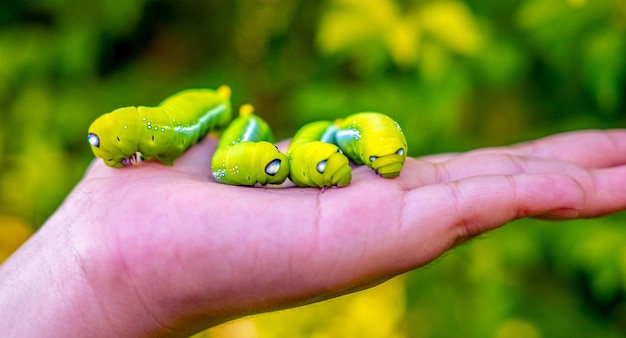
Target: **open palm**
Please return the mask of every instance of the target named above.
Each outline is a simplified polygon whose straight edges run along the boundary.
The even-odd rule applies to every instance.
[[[60,331],[88,336],[144,336],[169,334],[180,337],[239,316],[309,303],[372,286],[398,274],[425,265],[463,241],[515,219],[530,216],[557,219],[598,216],[626,209],[626,130],[573,132],[511,147],[483,149],[461,154],[447,154],[407,160],[399,178],[385,180],[366,167],[355,168],[351,185],[341,189],[240,187],[217,184],[210,175],[210,159],[217,142],[211,136],[188,151],[170,167],[150,162],[134,168],[113,169],[96,160],[77,187],[43,228],[0,269],[0,317],[27,292],[1,296],[11,282],[9,275],[42,279],[35,292],[49,304],[65,304],[57,316],[89,318],[82,323],[65,324]],[[64,281],[59,285],[45,281],[51,278]],[[13,332],[20,333],[19,324]]]

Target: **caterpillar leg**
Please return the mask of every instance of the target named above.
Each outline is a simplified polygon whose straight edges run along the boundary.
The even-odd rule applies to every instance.
[[[132,166],[140,165],[143,160],[142,154],[139,152],[137,152],[135,153],[129,157],[121,161],[125,167]]]

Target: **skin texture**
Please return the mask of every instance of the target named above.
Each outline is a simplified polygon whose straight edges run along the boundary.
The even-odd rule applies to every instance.
[[[289,173],[289,165],[286,155],[279,151],[273,143],[273,137],[269,125],[262,119],[253,113],[253,108],[249,104],[241,107],[240,116],[231,123],[222,134],[211,164],[214,179],[220,183],[234,185],[277,184],[284,183]]]
[[[209,155],[218,143],[210,136],[177,159],[173,168],[149,161],[136,168],[113,169],[96,160],[62,205],[34,236],[0,267],[0,332],[9,337],[40,336],[127,337],[186,336],[199,330],[241,316],[311,303],[372,286],[401,273],[423,266],[468,239],[522,217],[538,217],[558,220],[600,216],[626,209],[626,130],[574,132],[509,147],[482,149],[465,153],[407,158],[402,174],[394,180],[378,179],[373,171],[365,167],[355,168],[350,186],[342,189],[249,189],[215,183],[211,177]]]
[[[227,124],[231,117],[230,88],[222,85],[218,90],[204,89],[193,89],[182,91],[167,98],[157,107],[128,107],[120,108],[99,117],[91,124],[88,134],[88,140],[95,155],[103,159],[108,166],[119,168],[126,166],[136,165],[140,161],[138,152],[144,160],[157,160],[164,164],[171,165],[176,158],[212,130],[222,127]]]

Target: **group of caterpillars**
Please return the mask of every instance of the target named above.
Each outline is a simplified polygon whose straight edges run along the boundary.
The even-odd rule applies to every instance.
[[[97,118],[89,127],[88,140],[95,155],[103,159],[107,166],[119,168],[135,165],[142,160],[156,160],[170,166],[178,156],[201,139],[210,131],[224,128],[212,160],[212,173],[217,182],[234,185],[281,184],[288,178],[299,187],[344,187],[350,183],[352,176],[350,161],[358,165],[365,164],[384,178],[393,178],[399,175],[407,155],[407,142],[397,122],[383,114],[372,112],[357,113],[335,121],[318,121],[307,124],[297,131],[286,153],[280,152],[273,142],[273,135],[267,123],[253,112],[252,105],[242,105],[239,116],[231,122],[232,109],[230,101],[231,91],[228,86],[222,86],[217,89],[189,89],[170,96],[156,107],[135,106],[120,108]]]

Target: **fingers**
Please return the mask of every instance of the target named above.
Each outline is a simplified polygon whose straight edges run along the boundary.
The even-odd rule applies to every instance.
[[[626,209],[626,166],[601,169],[595,169],[590,172],[590,180],[583,184],[587,198],[587,204],[585,208],[581,210],[579,217],[596,217],[619,211]]]
[[[398,239],[408,251],[410,246],[415,254],[430,252],[426,257],[412,257],[420,264],[424,264],[437,257],[451,247],[472,237],[522,217],[542,215],[548,213],[567,214],[574,215],[585,208],[587,201],[587,193],[580,183],[566,175],[552,174],[543,175],[533,174],[506,175],[488,175],[468,178],[453,182],[426,186],[406,193],[404,199]]]
[[[587,168],[600,168],[626,164],[626,129],[615,129],[606,131],[594,130],[579,131],[559,134],[528,142],[521,143],[510,147],[503,147],[483,149],[467,153],[462,156],[473,156],[497,153],[549,159],[574,163]]]
[[[423,185],[449,182],[473,176],[488,175],[539,174],[558,173],[566,175],[582,181],[589,179],[590,171],[596,168],[606,168],[626,164],[626,130],[615,130],[604,132],[588,131],[563,134],[509,148],[493,148],[474,151],[459,155],[450,154],[423,158],[424,160],[407,159],[404,169],[400,177],[399,182],[404,189],[409,190]]]
[[[397,182],[407,191],[428,184],[435,184],[451,182],[471,177],[487,175],[543,174],[561,174],[582,179],[589,174],[586,169],[571,163],[545,159],[517,156],[504,153],[485,153],[472,156],[458,156],[448,161],[437,163],[408,159],[405,163],[405,167]]]
[[[559,134],[528,142],[522,143],[508,147],[485,148],[461,154],[450,153],[425,156],[417,159],[433,163],[444,163],[461,158],[500,154],[547,159],[574,163],[586,168],[602,168],[626,164],[626,140],[626,130],[621,129],[603,131],[595,130],[579,131]]]
[[[521,217],[538,217],[550,219],[565,219],[600,216],[626,209],[626,167],[592,170],[587,177],[575,178],[560,174],[542,174],[492,175],[476,176],[450,182],[425,186],[406,193],[404,197],[400,230],[398,236],[400,242],[412,243],[415,247],[430,248],[431,254],[426,257],[414,257],[421,265],[437,257],[451,247],[472,237],[498,227]],[[438,239],[442,239],[437,248]]]
[[[552,173],[560,173],[574,177],[587,176],[586,169],[605,168],[626,164],[626,130],[616,130],[603,131],[584,131],[565,133],[547,137],[536,141],[523,143],[510,147],[505,147],[481,149],[461,154],[445,154],[422,157],[415,160],[407,159],[404,169],[398,181],[404,189],[409,190],[427,184],[433,184],[453,181],[473,176],[496,174],[507,175],[525,173],[533,174]]]
[[[523,143],[515,147],[517,152],[523,155],[544,158],[548,158],[575,163],[588,168],[601,168],[619,165],[626,164],[626,130],[622,129],[616,129],[614,130],[601,131],[595,130],[573,132],[555,135],[536,141]]]
[[[521,175],[559,175],[567,177],[579,184],[585,193],[587,204],[575,214],[552,215],[544,218],[559,219],[579,217],[592,217],[604,215],[626,209],[626,166],[618,166],[609,168],[587,169],[575,164],[544,159],[521,157],[504,154],[484,154],[476,157],[460,157],[448,162],[434,164],[421,161],[407,161],[405,170],[397,180],[404,190],[409,191],[431,184],[455,184],[471,178],[479,179],[485,177],[509,175],[515,177]],[[545,191],[537,191],[537,198],[540,199],[550,195],[554,189],[558,189],[562,187],[547,186]],[[492,188],[485,185],[483,189],[488,190]]]
[[[495,188],[489,185],[495,179],[489,177],[506,175],[512,177],[528,175],[538,175],[542,176],[559,175],[565,177],[578,184],[584,193],[586,203],[580,209],[573,212],[562,210],[556,213],[540,217],[554,219],[565,219],[579,217],[592,217],[604,215],[626,209],[626,165],[605,168],[589,169],[573,163],[554,160],[519,156],[511,154],[486,151],[482,153],[475,152],[472,156],[466,155],[456,157],[446,162],[436,163],[414,160],[407,160],[404,171],[397,181],[406,192],[414,190],[423,191],[426,185],[437,185],[446,184],[454,186],[472,179],[480,180],[484,179],[482,189],[489,191]],[[535,191],[537,200],[542,200],[564,187],[546,184],[545,189]],[[601,136],[606,141],[598,141],[598,147],[609,153],[620,147],[619,142],[611,141]],[[612,154],[603,156],[598,154],[595,159],[603,165],[613,164],[618,162]],[[534,153],[541,152],[545,154],[549,147],[541,150],[542,145],[539,141],[534,148]],[[583,139],[595,139],[598,135],[583,133]],[[567,158],[574,159],[575,155],[564,153],[560,158]],[[553,140],[557,143],[566,141],[557,137]],[[525,151],[533,152],[528,147]],[[615,139],[616,135],[609,137]],[[578,162],[584,162],[581,158]]]

